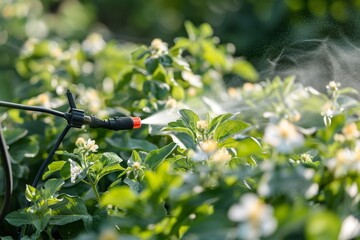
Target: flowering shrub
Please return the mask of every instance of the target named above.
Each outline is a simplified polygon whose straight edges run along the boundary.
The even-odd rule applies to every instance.
[[[289,239],[349,239],[359,237],[359,187],[360,159],[359,104],[355,90],[341,87],[340,83],[331,81],[326,88],[328,92],[321,93],[310,87],[302,85],[293,77],[260,81],[258,73],[245,59],[233,57],[234,49],[229,45],[219,44],[209,25],[203,24],[198,28],[187,22],[188,38],[178,38],[173,46],[155,38],[149,46],[119,45],[104,40],[100,34],[91,34],[81,42],[72,43],[29,39],[25,44],[15,66],[19,76],[29,80],[22,87],[37,86],[29,92],[24,92],[18,98],[25,103],[61,109],[65,109],[64,89],[73,89],[81,106],[88,112],[102,117],[131,114],[145,118],[157,113],[165,114],[179,108],[177,118],[159,127],[156,122],[133,131],[116,132],[81,129],[66,140],[42,177],[44,183],[37,188],[28,185],[30,169],[35,170],[39,160],[44,156],[63,123],[51,117],[11,111],[4,121],[6,136],[18,186],[19,203],[6,218],[7,223],[20,228],[23,239]],[[224,81],[228,76],[247,82],[238,88],[227,88]],[[20,192],[24,192],[29,205],[24,207]],[[17,235],[15,230],[7,235]]]

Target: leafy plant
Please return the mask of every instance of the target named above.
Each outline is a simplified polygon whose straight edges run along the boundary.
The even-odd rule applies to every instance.
[[[79,43],[55,40],[28,40],[17,60],[16,68],[20,79],[31,79],[20,86],[25,89],[35,85],[31,92],[20,91],[19,101],[31,105],[40,105],[67,111],[63,94],[66,87],[75,90],[80,107],[90,113],[103,117],[132,114],[144,118],[168,109],[178,109],[178,119],[165,125],[145,126],[138,130],[119,132],[83,129],[66,139],[42,178],[44,182],[36,188],[26,184],[25,197],[29,205],[18,204],[6,218],[7,223],[22,229],[21,236],[25,239],[115,239],[119,237],[126,239],[316,239],[349,239],[358,237],[360,233],[346,231],[349,227],[359,224],[358,194],[359,184],[359,104],[356,90],[341,87],[338,82],[330,81],[323,93],[298,83],[294,77],[259,80],[259,75],[248,61],[233,56],[234,52],[229,45],[219,44],[209,24],[200,25],[197,29],[192,23],[186,22],[188,37],[178,38],[173,46],[155,38],[149,46],[121,45],[106,41],[100,34],[92,33]],[[5,132],[15,171],[16,181],[24,183],[46,153],[63,123],[50,117],[16,111],[10,112],[5,121]],[[240,87],[226,88],[226,80],[229,76],[238,79]],[[16,231],[7,234],[16,237]]]

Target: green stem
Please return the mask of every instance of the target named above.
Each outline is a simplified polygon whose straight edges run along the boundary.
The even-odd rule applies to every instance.
[[[46,229],[46,233],[48,234],[50,240],[51,240],[55,239],[52,237],[52,232],[51,234],[52,230],[52,226],[51,226]]]
[[[129,171],[126,171],[130,168],[129,167],[126,169],[117,177],[118,179],[124,175]]]
[[[89,182],[93,190],[95,195],[98,202],[99,204],[101,199],[100,198],[99,192],[98,192],[96,184],[95,185],[94,181],[91,181],[93,180],[89,178]]]

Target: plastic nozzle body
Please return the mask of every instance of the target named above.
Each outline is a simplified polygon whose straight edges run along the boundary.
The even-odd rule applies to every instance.
[[[118,131],[119,130],[127,130],[139,128],[141,127],[141,119],[138,117],[119,117],[111,118],[103,120],[97,118],[93,116],[91,116],[91,120],[89,124],[90,128],[101,128]]]

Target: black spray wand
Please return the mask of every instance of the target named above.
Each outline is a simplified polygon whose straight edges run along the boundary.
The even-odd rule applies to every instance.
[[[69,90],[66,92],[70,108],[69,112],[65,113],[51,109],[35,106],[30,106],[26,105],[0,101],[0,107],[4,107],[39,112],[46,113],[66,119],[68,124],[61,133],[50,151],[48,156],[39,169],[33,182],[32,186],[36,188],[40,179],[49,163],[50,163],[56,151],[68,132],[72,128],[80,128],[84,125],[89,125],[90,128],[101,128],[113,130],[124,130],[140,128],[141,126],[141,119],[137,117],[118,117],[102,120],[92,116],[85,115],[84,111],[76,108],[75,101],[71,92]],[[9,205],[13,188],[13,184],[11,164],[6,144],[1,130],[1,124],[0,126],[0,156],[4,167],[5,175],[5,184],[6,184],[4,201],[0,213],[0,222],[4,219],[6,211]],[[29,206],[30,202],[27,202],[26,206]]]

